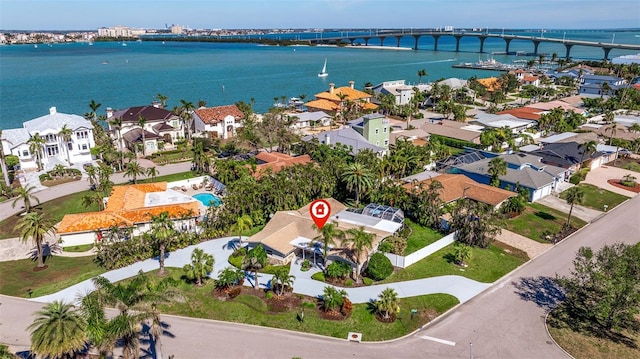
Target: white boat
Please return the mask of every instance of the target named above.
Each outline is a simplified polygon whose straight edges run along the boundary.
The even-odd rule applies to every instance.
[[[328,72],[326,70],[327,63],[327,59],[325,57],[325,61],[321,72],[319,74],[318,72],[318,77],[324,77],[328,76]]]
[[[38,45],[36,44],[34,44],[34,48],[38,48]]]
[[[126,47],[127,46],[126,42],[123,41],[122,44],[123,47]]]

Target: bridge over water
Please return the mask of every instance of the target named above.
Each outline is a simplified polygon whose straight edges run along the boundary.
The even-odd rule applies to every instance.
[[[640,44],[631,44],[609,43],[561,39],[530,36],[498,34],[475,32],[464,32],[421,30],[414,30],[408,32],[404,31],[397,31],[381,32],[374,34],[356,34],[336,37],[309,39],[310,43],[322,44],[329,43],[337,43],[347,41],[353,45],[357,39],[362,39],[367,46],[372,39],[378,39],[382,47],[386,38],[396,38],[396,42],[398,47],[400,46],[400,40],[404,37],[409,36],[414,38],[414,50],[418,50],[418,40],[423,36],[431,36],[434,40],[434,51],[438,51],[438,42],[441,37],[451,36],[455,38],[456,42],[456,52],[458,52],[460,47],[460,40],[464,37],[474,37],[478,39],[480,45],[479,52],[483,54],[485,40],[489,38],[497,38],[505,40],[505,51],[509,54],[510,43],[514,40],[523,40],[532,41],[534,48],[533,54],[538,54],[538,47],[542,42],[564,44],[566,51],[566,58],[570,58],[570,51],[573,46],[580,46],[597,47],[602,49],[604,53],[604,59],[608,59],[611,49],[618,49],[640,51]]]

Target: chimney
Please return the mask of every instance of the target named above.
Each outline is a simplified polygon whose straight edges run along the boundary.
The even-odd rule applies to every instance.
[[[334,87],[335,87],[334,83],[330,83],[329,86],[329,93],[332,94],[334,93]]]
[[[162,106],[161,107],[161,102],[156,100],[154,101],[152,101],[152,106],[156,108],[161,108]]]
[[[325,135],[325,141],[324,141],[326,145],[330,145],[331,144],[330,141],[330,136],[327,132]]]
[[[55,115],[57,112],[56,107],[50,107],[49,111],[50,113],[50,115]]]
[[[349,80],[349,85],[351,89],[354,89],[354,85],[355,83],[352,79],[350,82]]]
[[[114,112],[112,108],[111,107],[107,107],[106,109],[106,113],[107,119],[110,119],[113,115]]]

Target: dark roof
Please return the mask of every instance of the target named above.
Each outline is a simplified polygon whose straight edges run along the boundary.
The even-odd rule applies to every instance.
[[[542,157],[542,162],[546,164],[567,168],[579,163],[582,156],[583,150],[577,142],[558,142],[544,145],[543,149],[532,151],[531,154]],[[582,162],[602,156],[602,152],[595,152],[589,156],[585,155],[582,159]]]
[[[140,128],[136,128],[129,131],[123,135],[123,137],[127,142],[132,143],[141,142],[142,140],[142,131]],[[163,137],[151,132],[147,131],[145,131],[145,140],[156,139],[164,138]]]
[[[153,106],[138,106],[136,107],[132,107],[122,110],[117,111],[113,113],[113,118],[120,118],[124,122],[138,122],[139,117],[143,117],[149,121],[162,120],[167,120],[178,115],[172,112],[162,108],[158,108]]]
[[[168,124],[164,123],[159,123],[155,125],[154,124],[153,128],[157,133],[164,131],[172,131],[176,129],[172,126]]]

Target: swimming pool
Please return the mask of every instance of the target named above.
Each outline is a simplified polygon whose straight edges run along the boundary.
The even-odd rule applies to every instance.
[[[194,198],[201,202],[204,205],[208,207],[211,206],[219,207],[218,206],[222,205],[222,201],[216,196],[212,194],[208,193],[199,193],[192,196]]]

